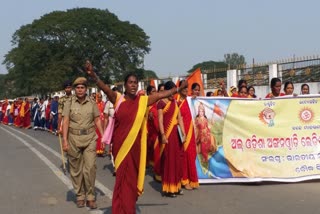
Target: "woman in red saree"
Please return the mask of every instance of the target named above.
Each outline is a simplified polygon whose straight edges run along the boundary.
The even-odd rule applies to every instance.
[[[30,129],[31,127],[31,121],[30,108],[30,104],[27,97],[26,99],[25,97],[25,101],[22,104],[20,113],[21,123],[21,127],[26,129]]]
[[[177,101],[183,121],[184,126],[186,133],[186,141],[183,145],[183,149],[182,172],[182,179],[181,184],[188,190],[194,189],[199,187],[199,185],[196,167],[196,157],[197,155],[196,148],[195,133],[192,118],[191,112],[186,98],[188,93],[188,89],[185,89],[180,92],[180,99]],[[194,85],[196,86],[200,87],[199,83]],[[192,93],[191,96],[197,96]]]
[[[154,118],[154,123],[157,124],[157,136],[154,143],[153,152],[153,171],[154,175],[153,176],[154,180],[161,183],[161,153],[160,155],[161,149],[161,136],[159,130],[158,111],[157,107],[157,103],[156,103],[152,105],[155,107],[153,108],[152,109],[157,112],[155,112],[156,118]],[[164,91],[164,84],[162,83],[158,85],[158,92]]]
[[[147,165],[154,166],[154,145],[157,139],[158,139],[159,131],[158,119],[157,106],[155,102],[153,105],[149,106],[149,111],[148,115],[147,128],[148,132],[147,137]],[[157,89],[153,86],[149,85],[146,91],[148,96],[153,95],[151,94],[157,93],[156,90]]]
[[[105,145],[101,142],[102,138],[102,137],[98,129],[99,128],[96,128],[96,132],[98,137],[96,141],[96,154],[99,156],[103,155],[105,151]],[[103,112],[105,107],[105,103],[102,100],[102,95],[101,93],[97,93],[97,97],[96,95],[97,100],[96,101],[98,109],[100,113],[100,119],[103,125],[105,119],[104,114]]]
[[[14,112],[13,110],[14,118],[14,126],[19,127],[21,127],[22,126],[21,121],[20,113],[22,105],[22,100],[20,97],[16,102],[14,106]]]
[[[179,138],[178,127],[178,123],[179,125],[184,139],[185,131],[184,126],[180,112],[176,101],[173,96],[167,98],[159,101],[157,105],[158,110],[159,124],[159,128],[161,136],[161,147],[160,151],[161,161],[161,169],[162,189],[163,195],[171,197],[176,197],[176,195],[181,193],[182,166],[181,161],[181,156],[183,155],[182,144],[186,140],[182,140]],[[171,81],[165,82],[165,90],[169,90],[175,87],[175,84]]]
[[[138,79],[136,75],[132,74],[128,74],[125,79],[125,95],[115,115],[115,124],[113,136],[112,138],[113,146],[112,152],[115,160],[116,176],[112,202],[112,213],[118,214],[127,213],[135,213],[135,206],[138,196],[142,194],[145,174],[146,162],[147,135],[146,124],[148,106],[163,98],[171,95],[177,93],[178,89],[174,88],[170,90],[148,96],[143,96],[137,95],[138,85]],[[87,61],[86,64],[87,73],[96,81],[97,85],[107,96],[111,103],[117,106],[117,102],[120,97],[117,92],[113,91],[99,79],[93,70],[91,63]],[[186,83],[185,85],[180,87],[186,87]]]

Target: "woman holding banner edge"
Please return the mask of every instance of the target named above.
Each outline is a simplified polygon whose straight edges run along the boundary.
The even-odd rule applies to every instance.
[[[195,189],[199,187],[199,185],[196,167],[196,155],[197,157],[196,146],[195,134],[191,112],[187,100],[188,89],[187,88],[180,91],[180,97],[178,101],[177,101],[183,121],[184,126],[186,133],[186,141],[183,145],[182,176],[182,185],[185,189],[190,190]],[[192,89],[198,87],[200,88],[199,84],[195,83],[192,85]],[[193,89],[191,96],[198,96],[194,93]],[[183,80],[179,83],[182,84]]]

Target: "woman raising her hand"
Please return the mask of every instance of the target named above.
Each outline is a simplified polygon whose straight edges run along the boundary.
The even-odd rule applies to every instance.
[[[137,95],[138,85],[138,77],[134,74],[129,74],[124,79],[125,89],[124,96],[117,111],[114,115],[115,119],[115,126],[112,138],[113,146],[112,152],[115,160],[116,177],[112,202],[112,213],[131,213],[135,210],[135,206],[138,196],[142,194],[145,174],[146,162],[146,148],[147,130],[146,132],[147,107],[161,99],[168,97],[187,87],[187,82],[178,88],[174,87],[169,90],[164,91],[147,96]],[[104,84],[93,70],[91,63],[87,60],[86,65],[87,74],[95,80],[97,85],[107,96],[111,103],[112,103],[117,107],[120,96],[114,91],[110,89],[108,85]]]

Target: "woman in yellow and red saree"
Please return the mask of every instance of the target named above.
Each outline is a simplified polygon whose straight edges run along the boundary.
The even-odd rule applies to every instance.
[[[153,176],[154,180],[161,183],[161,153],[160,155],[161,149],[161,135],[159,131],[158,111],[157,107],[157,103],[155,103],[154,106],[155,106],[154,110],[156,110],[156,114],[157,116],[156,121],[153,122],[157,124],[158,133],[157,133],[158,135],[155,140],[153,148]],[[158,93],[162,91],[164,91],[164,84],[162,83],[158,85]]]
[[[199,187],[199,185],[196,167],[196,155],[197,157],[196,146],[195,133],[192,118],[191,112],[189,108],[188,103],[186,98],[188,93],[188,89],[187,88],[180,91],[180,99],[177,101],[183,121],[184,127],[186,131],[186,141],[183,145],[183,149],[182,172],[182,185],[188,190],[194,189]],[[196,86],[200,87],[198,83]],[[191,96],[194,96],[193,92]]]
[[[26,129],[30,129],[31,127],[31,121],[30,108],[30,104],[28,100],[28,98],[25,98],[24,102],[22,104],[20,114],[21,119],[22,127]]]
[[[177,93],[178,89],[174,88],[170,90],[148,96],[143,96],[137,95],[138,85],[138,79],[136,75],[132,74],[128,74],[125,79],[125,94],[115,115],[115,124],[113,138],[112,136],[113,148],[112,152],[114,156],[116,172],[116,179],[113,193],[112,206],[112,213],[120,214],[125,213],[135,213],[135,205],[139,195],[142,194],[145,174],[146,162],[146,143],[147,138],[146,123],[148,108],[150,106],[158,100],[171,95]],[[100,80],[98,76],[93,71],[91,63],[87,61],[86,65],[87,73],[96,81],[97,85],[107,96],[110,101],[116,107],[120,97]],[[186,84],[181,86],[182,87],[188,86]]]
[[[153,105],[149,106],[149,111],[148,115],[147,128],[148,133],[147,136],[147,165],[154,166],[154,145],[157,139],[159,134],[157,106],[157,105],[155,102]],[[147,95],[149,96],[155,93],[157,93],[155,87],[150,85],[147,88]]]
[[[162,187],[162,191],[165,196],[176,197],[176,195],[181,193],[182,163],[181,165],[183,152],[182,147],[184,140],[181,143],[178,132],[178,122],[181,129],[182,135],[185,136],[184,126],[182,120],[180,113],[179,108],[175,99],[171,96],[166,99],[160,100],[157,105],[158,109],[159,125],[161,136],[161,147],[160,151],[161,161],[161,171]],[[165,90],[169,90],[176,85],[171,81],[165,82]]]

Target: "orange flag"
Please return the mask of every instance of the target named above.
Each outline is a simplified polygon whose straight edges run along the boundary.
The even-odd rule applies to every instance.
[[[178,78],[175,84],[177,88],[178,86],[179,88],[180,80],[180,79]]]
[[[154,79],[151,79],[150,82],[150,86],[156,87]]]
[[[205,96],[204,93],[203,80],[202,82],[201,71],[199,67],[198,69],[196,69],[193,73],[188,76],[186,80],[187,80],[188,84],[188,94],[190,97],[191,93],[191,87],[193,83],[198,83],[200,86],[200,96]]]

